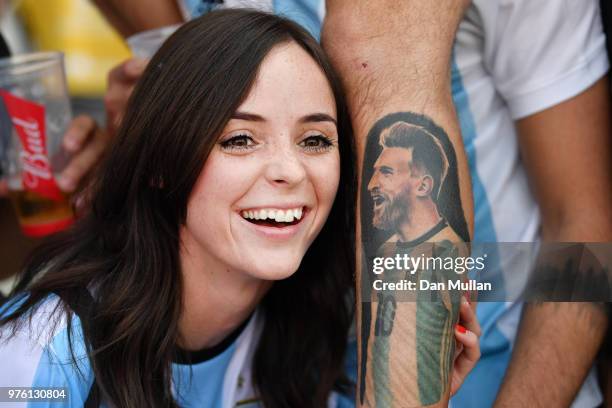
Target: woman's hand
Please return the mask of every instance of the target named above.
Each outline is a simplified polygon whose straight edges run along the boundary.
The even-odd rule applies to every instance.
[[[474,368],[480,357],[480,351],[479,338],[481,334],[481,330],[475,311],[465,298],[462,298],[460,309],[460,320],[455,329],[455,337],[457,342],[451,383],[451,396],[456,393],[469,373]]]

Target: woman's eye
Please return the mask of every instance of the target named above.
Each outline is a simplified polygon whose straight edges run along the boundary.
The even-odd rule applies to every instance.
[[[233,150],[247,150],[253,148],[256,144],[254,140],[250,136],[244,135],[237,135],[221,142],[220,143],[222,149],[230,151]]]
[[[310,152],[323,152],[331,149],[333,145],[333,141],[327,137],[323,135],[319,134],[320,135],[315,135],[307,137],[300,142],[299,146]]]

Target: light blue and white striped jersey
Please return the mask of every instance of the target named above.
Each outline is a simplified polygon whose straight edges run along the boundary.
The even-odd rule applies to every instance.
[[[527,176],[520,157],[514,121],[551,107],[584,91],[608,71],[608,62],[598,0],[474,0],[459,28],[454,49],[452,73],[452,92],[459,118],[471,175],[475,209],[475,225],[473,241],[481,243],[504,242],[535,242],[539,240],[540,217],[537,204],[528,186]],[[482,358],[452,402],[453,407],[489,407],[493,403],[509,361],[522,307],[519,303],[487,303],[479,304],[477,312],[483,331],[481,340]],[[225,0],[220,7],[249,7],[274,12],[299,22],[318,38],[325,9],[324,0]],[[578,407],[596,407],[602,400],[593,370],[573,404]],[[184,0],[179,1],[186,18],[195,17],[212,8],[212,1]],[[496,262],[506,275],[511,274],[518,259],[507,259],[489,253],[488,263]]]
[[[67,400],[60,402],[0,403],[1,407],[83,407],[90,396],[94,381],[94,377],[83,339],[81,320],[73,313],[71,324],[72,351],[76,360],[75,364],[69,343],[65,313],[56,307],[61,300],[55,295],[50,295],[32,314],[31,324],[25,321],[13,337],[11,325],[0,328],[0,387],[18,387],[65,388]],[[246,324],[218,346],[198,352],[189,353],[182,360],[173,362],[173,391],[176,400],[180,407],[207,408],[261,408],[252,380],[252,361],[263,324],[263,316],[256,311]],[[349,408],[354,406],[354,399],[334,393],[329,398],[328,408]],[[21,302],[9,303],[0,308],[0,316],[10,315]],[[356,374],[356,358],[347,359],[347,373],[354,381]],[[356,355],[356,341],[350,341],[348,355]],[[101,407],[108,406],[102,400]]]
[[[0,371],[0,387],[61,387],[67,389],[67,399],[64,403],[48,402],[30,403],[36,407],[83,407],[89,396],[94,380],[93,372],[85,349],[80,318],[72,314],[72,349],[77,362],[75,366],[68,341],[68,330],[64,313],[55,309],[60,299],[55,295],[50,295],[38,308],[32,316],[31,324],[25,322],[15,336],[9,338],[10,326],[0,330],[0,360],[2,364]],[[174,394],[181,407],[233,408],[237,404],[246,408],[254,408],[258,406],[250,379],[250,362],[260,331],[260,318],[256,313],[241,332],[237,332],[232,340],[213,350],[189,356],[190,364],[183,361],[172,363]],[[30,406],[25,403],[2,403],[3,407],[17,407]],[[6,304],[0,315],[10,314],[15,307]]]

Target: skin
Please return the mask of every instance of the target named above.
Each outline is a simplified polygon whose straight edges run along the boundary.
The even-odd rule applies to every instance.
[[[108,135],[101,129],[91,117],[85,115],[81,115],[72,120],[62,140],[62,146],[65,151],[71,155],[71,159],[56,181],[59,187],[63,192],[72,193],[76,191],[79,186],[101,158],[109,142]],[[8,193],[7,185],[5,181],[0,180],[0,198]]]
[[[546,242],[612,242],[612,215],[609,208],[612,198],[612,152],[610,111],[609,80],[603,78],[590,88],[575,97],[544,111],[520,120],[517,124],[521,152],[542,213],[542,236]],[[593,363],[608,326],[608,317],[599,305],[588,303],[541,303],[526,305],[509,369],[495,404],[499,407],[514,407],[528,404],[535,407],[570,406]],[[563,377],[553,374],[563,372]],[[569,172],[567,163],[572,163]],[[544,156],[551,160],[541,160]]]
[[[448,92],[448,60],[455,25],[468,1],[434,2],[424,0],[367,2],[363,1],[328,0],[323,36],[325,45],[345,81],[359,146],[373,122],[383,112],[412,109],[418,112],[426,112],[445,128],[459,151],[460,143],[454,136],[458,134]],[[609,113],[607,87],[600,82],[596,87],[562,104],[518,122],[521,147],[544,216],[542,229],[546,239],[572,241],[610,241],[609,195],[612,189],[601,187],[610,185]],[[527,306],[513,358],[498,400],[500,406],[519,406],[540,401],[542,406],[566,406],[572,400],[586,373],[607,323],[601,311],[590,304]],[[466,214],[472,213],[467,177],[461,177],[462,201]],[[149,7],[168,0],[133,0]],[[572,165],[572,172],[560,171],[559,166],[567,169],[566,163],[576,163],[576,159],[590,162]],[[559,160],[539,160],[552,152],[559,156]],[[159,26],[175,22],[171,14]],[[552,378],[553,374],[560,371],[572,374]],[[465,174],[464,161],[459,160],[460,173]],[[363,152],[362,147],[357,150],[361,161]],[[576,195],[575,187],[580,185],[581,193]]]
[[[450,84],[447,78],[450,48],[456,27],[467,1],[445,1],[432,7],[430,2],[423,0],[413,0],[399,6],[401,13],[397,14],[398,19],[391,25],[381,17],[382,11],[398,7],[398,2],[388,1],[379,8],[361,1],[356,9],[353,2],[328,2],[326,27],[329,34],[338,34],[338,43],[345,52],[357,45],[356,51],[358,56],[366,48],[375,53],[367,62],[372,66],[371,61],[387,62],[388,52],[398,56],[397,50],[388,45],[399,39],[398,33],[405,34],[408,28],[412,31],[405,46],[426,45],[413,54],[418,64],[406,65],[406,59],[394,62],[395,66],[425,66],[432,69],[426,79],[408,72],[410,78],[398,77],[394,84],[401,84],[402,94],[400,99],[377,94],[376,104],[386,108],[375,113],[379,114],[405,108],[408,100],[408,107],[433,115],[451,135],[453,144],[461,144],[450,96]],[[128,96],[144,67],[143,63],[130,60],[116,68],[109,76],[109,86],[105,101],[110,125],[118,126]],[[360,105],[365,104],[369,83],[361,83],[351,73],[358,73],[362,63],[348,55],[350,61],[346,67],[336,66],[340,73],[346,75],[345,82],[353,117],[353,125],[357,127],[357,144],[359,148],[365,135],[377,116],[369,116],[362,122],[357,119],[361,116]],[[471,323],[463,322],[467,329],[466,335],[456,331],[455,336],[462,345],[463,352],[457,354],[453,368],[451,387],[455,391],[474,365],[479,355],[477,336],[480,331],[473,317]],[[169,0],[133,0],[128,7],[114,0],[97,0],[96,4],[107,3],[113,5],[112,14],[106,6],[100,9],[120,32],[126,32],[117,22],[116,14],[129,19],[129,9],[133,7],[143,10],[159,6]],[[467,215],[472,211],[468,178],[462,175],[468,172],[462,157],[458,164],[461,168],[461,195]],[[376,38],[377,33],[370,30],[384,21],[379,27],[389,27],[391,32],[369,45],[365,41],[351,42],[358,37],[343,31],[347,28],[355,28],[351,33],[358,32],[366,38]],[[384,74],[396,75],[392,70],[385,72],[381,69],[374,81],[384,89],[389,89]],[[176,23],[175,14],[169,13],[161,20],[157,20],[157,27]],[[416,16],[435,24],[422,25],[418,19],[405,19],[408,10],[417,11]],[[334,51],[328,41],[325,45],[333,60],[343,54],[341,49]],[[416,378],[405,378],[401,387],[405,389],[416,386]],[[356,21],[341,12],[362,9]],[[138,31],[155,28],[141,22],[134,26],[130,30]],[[367,28],[367,16],[375,17],[371,26]],[[358,161],[362,160],[363,149],[358,148]],[[440,48],[431,53],[432,45],[440,43]],[[202,314],[194,317],[194,321],[207,317]],[[446,29],[432,30],[438,24]],[[424,39],[419,34],[423,30],[427,31]],[[335,27],[340,32],[334,33],[329,27]],[[397,359],[405,356],[401,353],[397,353]],[[379,44],[385,47],[376,51]],[[473,315],[473,305],[469,312]],[[419,56],[428,57],[422,60]],[[471,216],[468,221],[471,225]]]
[[[455,32],[467,2],[451,1],[433,2],[420,0],[403,2],[389,1],[378,2],[330,0],[327,4],[327,12],[322,33],[322,43],[344,83],[356,139],[359,169],[362,169],[368,135],[374,124],[388,114],[399,112],[425,114],[447,133],[457,157],[460,199],[454,204],[463,210],[471,232],[473,210],[467,165],[457,120],[450,93],[450,58]],[[357,280],[358,308],[357,318],[360,337],[360,365],[358,405],[371,407],[414,406],[447,406],[452,386],[451,367],[442,361],[450,357],[453,323],[426,334],[423,330],[429,311],[419,314],[419,308],[407,302],[398,302],[394,314],[395,324],[390,334],[383,338],[372,332],[374,317],[379,315],[378,310],[384,303],[362,303],[361,288],[363,270],[358,262]],[[432,354],[432,360],[419,358],[417,348],[428,335],[433,335],[433,341],[444,339],[440,345],[443,354]],[[362,257],[360,242],[368,240],[360,230],[361,209],[358,209],[358,260]],[[438,308],[432,312],[445,314],[444,320],[449,322],[458,317],[448,315],[450,310]],[[432,381],[423,382],[424,375],[440,375]],[[441,384],[441,389],[430,389],[429,384]],[[433,367],[443,367],[441,371]]]
[[[71,156],[70,160],[57,179],[58,188],[66,193],[73,193],[84,184],[85,179],[101,158],[109,141],[109,134],[99,127],[97,123],[90,116],[84,115],[79,115],[72,120],[67,128],[62,141],[62,148]],[[7,196],[8,192],[7,184],[5,180],[0,180],[0,198]],[[2,0],[0,3],[0,17],[2,17],[10,5],[8,0]],[[14,231],[8,231],[12,235]]]
[[[70,160],[56,180],[59,188],[65,193],[73,194],[72,201],[77,213],[85,209],[83,204],[86,200],[88,177],[102,158],[110,140],[109,134],[99,127],[90,116],[81,115],[72,120],[63,138],[62,147],[70,156]],[[13,209],[7,199],[8,187],[5,180],[0,180],[0,234],[0,259],[3,259],[3,266],[0,272],[0,280],[8,278],[18,273],[27,255],[41,240],[26,237],[22,234]]]
[[[186,224],[181,230],[181,261],[184,278],[184,313],[179,323],[187,348],[201,348],[218,342],[248,317],[274,280],[287,278],[296,271],[306,251],[325,223],[335,197],[339,181],[340,163],[337,140],[335,101],[325,76],[309,55],[293,42],[275,47],[262,63],[258,77],[249,95],[223,130],[218,143],[210,155],[190,196]],[[305,207],[304,215],[296,227],[262,227],[249,222],[241,215],[243,211],[267,208],[290,208]]]
[[[128,2],[121,0],[93,0],[93,3],[97,6],[107,19],[119,32],[122,36],[127,37],[138,32],[173,24],[179,23],[183,21],[179,8],[176,1],[142,0],[131,0]]]

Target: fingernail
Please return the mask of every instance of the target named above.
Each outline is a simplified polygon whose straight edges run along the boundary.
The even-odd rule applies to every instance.
[[[459,332],[463,334],[465,334],[467,331],[467,329],[463,326],[461,324],[457,324],[456,327]]]
[[[76,186],[74,180],[71,179],[64,176],[60,176],[56,181],[61,190],[65,192],[72,192],[75,188]]]

